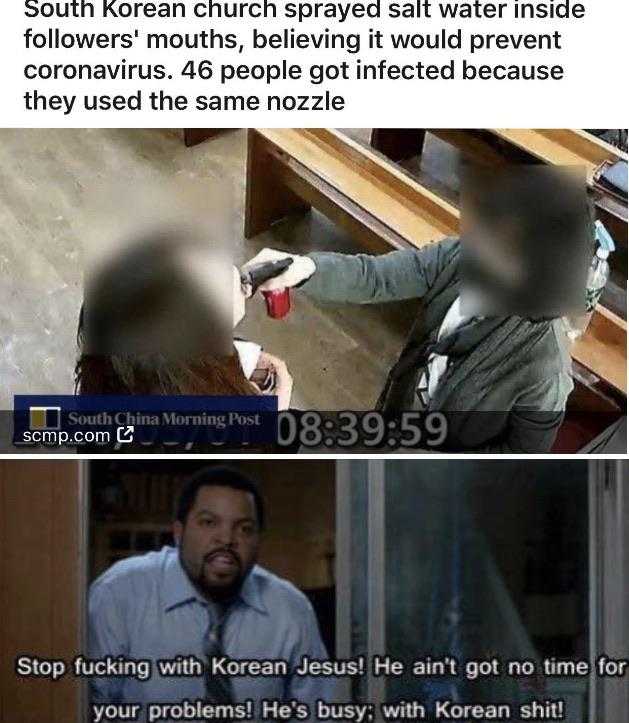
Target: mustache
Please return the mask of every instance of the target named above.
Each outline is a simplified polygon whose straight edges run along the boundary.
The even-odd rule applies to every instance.
[[[230,557],[235,562],[240,566],[242,565],[242,562],[238,555],[232,550],[230,548],[226,548],[217,548],[211,551],[204,556],[204,562],[208,562],[214,557],[218,555],[225,555]]]

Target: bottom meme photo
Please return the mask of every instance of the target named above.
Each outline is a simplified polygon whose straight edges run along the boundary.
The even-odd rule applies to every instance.
[[[0,460],[1,723],[32,723],[219,721],[348,721],[352,723],[407,721],[565,721],[569,723],[621,723],[629,719],[629,489],[626,460],[337,460],[324,458],[299,460]]]

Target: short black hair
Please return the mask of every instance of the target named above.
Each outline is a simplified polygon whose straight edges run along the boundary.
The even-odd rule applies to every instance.
[[[253,495],[255,506],[258,526],[260,530],[264,529],[265,520],[264,507],[264,502],[256,482],[239,471],[231,467],[221,465],[203,468],[192,475],[185,483],[178,500],[176,511],[176,519],[183,524],[185,524],[190,511],[194,505],[198,492],[202,487],[221,486],[244,491]]]

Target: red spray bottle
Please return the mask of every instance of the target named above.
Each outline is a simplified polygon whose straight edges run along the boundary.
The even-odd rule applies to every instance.
[[[244,293],[247,298],[253,295],[260,285],[270,279],[280,275],[294,262],[291,257],[275,261],[263,262],[248,267],[241,271],[241,285]],[[290,294],[289,287],[261,292],[265,299],[268,316],[275,319],[281,319],[287,316],[290,311]]]

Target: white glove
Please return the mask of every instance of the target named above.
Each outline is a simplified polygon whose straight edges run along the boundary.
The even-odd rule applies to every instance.
[[[264,248],[252,259],[244,265],[243,270],[252,265],[263,262],[274,261],[289,258],[293,258],[293,263],[281,274],[263,283],[259,288],[260,290],[267,291],[296,286],[311,277],[316,270],[316,266],[314,262],[311,258],[305,256],[295,255],[281,251],[269,248]]]

